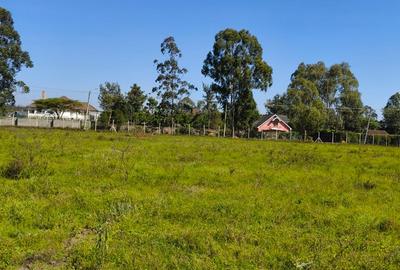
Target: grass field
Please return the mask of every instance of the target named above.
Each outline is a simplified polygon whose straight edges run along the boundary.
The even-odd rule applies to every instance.
[[[170,136],[139,137],[121,134],[46,130],[0,129],[0,167],[0,269],[335,269],[400,269],[400,148],[349,145],[331,145]]]

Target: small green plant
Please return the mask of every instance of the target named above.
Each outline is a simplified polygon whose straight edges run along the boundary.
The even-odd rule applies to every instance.
[[[2,177],[13,180],[18,180],[22,179],[29,178],[36,175],[37,176],[45,175],[48,171],[48,164],[47,160],[43,156],[43,150],[40,143],[36,141],[30,142],[22,141],[24,142],[19,142],[11,153],[12,158],[0,171]]]
[[[24,171],[25,166],[23,161],[20,159],[14,159],[10,161],[9,161],[7,165],[2,169],[1,174],[4,178],[15,180],[22,178]]]

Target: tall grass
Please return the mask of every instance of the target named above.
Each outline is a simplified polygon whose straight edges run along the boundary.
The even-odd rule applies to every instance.
[[[1,129],[0,134],[2,145],[0,153],[0,269],[135,269],[370,269],[397,269],[400,264],[400,149],[373,146],[313,144],[170,136],[136,137],[126,134],[120,134],[51,130]],[[20,167],[18,174],[9,174],[13,166]]]

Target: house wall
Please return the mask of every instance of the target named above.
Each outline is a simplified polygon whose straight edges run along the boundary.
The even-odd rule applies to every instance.
[[[51,118],[56,118],[56,114],[51,112],[47,111],[29,110],[27,116],[29,118],[35,118],[33,119],[40,118],[46,119]],[[85,113],[75,112],[71,112],[67,111],[62,114],[61,119],[68,120],[85,120]],[[94,120],[98,119],[100,113],[96,112],[89,112],[89,114],[90,118]]]
[[[17,121],[17,125],[21,127],[38,127],[47,128],[51,127],[51,119],[42,119],[36,118],[38,119],[23,118],[19,118]]]
[[[269,122],[266,122],[257,128],[259,132],[266,131],[276,131],[286,132],[290,132],[290,129],[284,123],[280,121],[277,123],[276,124],[272,121],[267,121]]]
[[[81,128],[82,122],[79,120],[70,120],[58,119],[54,119],[53,123],[53,127],[56,128],[66,128],[77,129]]]

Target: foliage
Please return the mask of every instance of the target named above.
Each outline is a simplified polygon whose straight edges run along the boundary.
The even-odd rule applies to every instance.
[[[147,100],[145,107],[145,118],[146,122],[154,125],[158,125],[159,124],[161,120],[161,116],[160,111],[158,105],[158,103],[156,99],[152,97],[149,97]]]
[[[127,118],[131,121],[136,123],[140,123],[145,120],[145,117],[144,104],[146,101],[147,97],[141,89],[137,84],[134,84],[129,91],[126,96],[126,103],[129,117]]]
[[[316,144],[219,139],[206,137],[172,136],[135,137],[124,134],[67,131],[57,130],[1,129],[0,168],[8,164],[15,145],[34,150],[40,144],[37,161],[46,158],[50,174],[36,174],[17,181],[0,177],[0,269],[7,269],[98,269],[288,269],[308,265],[312,269],[397,269],[400,258],[399,249],[400,218],[395,206],[400,205],[399,152],[397,148],[372,146]],[[31,147],[25,147],[20,143],[31,142]]]
[[[272,68],[262,59],[263,50],[256,37],[246,30],[237,31],[233,29],[226,29],[216,34],[212,51],[209,52],[204,62],[202,70],[202,74],[211,78],[213,81],[211,88],[217,95],[218,100],[224,110],[224,114],[229,114],[232,131],[232,135],[234,135],[235,126],[240,122],[243,129],[243,123],[249,115],[242,116],[236,112],[245,108],[240,108],[237,106],[243,106],[244,102],[239,100],[243,97],[247,98],[248,103],[247,105],[251,107],[253,103],[252,94],[248,93],[255,89],[259,89],[265,92],[272,84]]]
[[[361,126],[363,127],[367,127],[369,122],[369,129],[376,130],[381,128],[380,122],[378,120],[378,116],[376,112],[372,107],[368,106],[364,106],[363,114],[361,122]]]
[[[19,34],[14,28],[14,22],[11,13],[7,10],[1,7],[0,8],[0,113],[4,113],[6,106],[15,104],[15,99],[14,94],[17,88],[22,88],[23,93],[29,92],[29,87],[22,81],[17,80],[16,76],[23,67],[32,68],[33,64],[28,53],[22,49],[22,45]]]
[[[297,118],[292,121],[297,122],[301,118],[306,122],[302,126],[310,126],[312,133],[315,128],[322,129],[360,131],[366,127],[361,124],[365,122],[364,113],[364,108],[358,88],[358,82],[347,63],[336,64],[327,68],[323,62],[319,62],[315,64],[307,64],[301,63],[291,77],[291,82],[286,93],[282,95],[277,95],[266,103],[267,110],[273,113],[277,113],[291,115]],[[293,100],[288,94],[299,81],[303,85],[309,85],[303,89],[309,90],[312,84],[313,91],[306,91],[300,95],[314,95],[307,97],[309,100],[313,99],[319,103],[317,107],[309,108],[304,111],[305,115],[297,115],[300,113],[299,108],[292,104]],[[309,118],[307,114],[311,113],[321,121],[318,124],[314,123],[315,118]]]
[[[181,77],[187,73],[186,68],[181,68],[178,61],[182,56],[182,54],[176,43],[174,38],[170,36],[163,41],[161,45],[161,53],[167,57],[164,61],[158,60],[154,60],[158,74],[156,80],[157,86],[153,88],[153,91],[161,100],[159,105],[165,121],[167,121],[174,125],[174,121],[178,110],[177,106],[182,97],[189,94],[193,90],[197,90],[194,86]]]
[[[295,130],[301,131],[305,131],[314,132],[320,130],[323,126],[326,119],[326,116],[324,112],[324,106],[321,100],[318,95],[318,91],[315,85],[309,81],[305,79],[300,78],[294,80],[289,87],[287,95],[289,103],[291,107],[288,113],[289,118]]]
[[[386,128],[388,132],[390,132],[394,134],[400,134],[400,92],[398,92],[390,97],[387,103],[387,104],[383,110],[384,122]]]
[[[100,106],[103,110],[103,112],[100,118],[101,122],[109,126],[113,120],[117,124],[121,124],[127,122],[126,105],[126,101],[124,96],[118,83],[113,83],[107,82],[104,84],[100,85],[99,89],[100,93],[98,98]]]
[[[59,97],[61,98],[51,98],[35,100],[32,104],[39,110],[48,110],[53,111],[56,115],[58,120],[62,118],[65,111],[78,111],[81,104],[79,101],[68,99],[70,98],[63,97]]]

